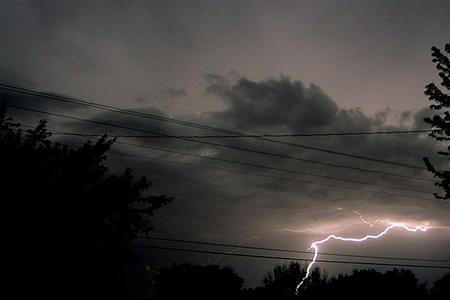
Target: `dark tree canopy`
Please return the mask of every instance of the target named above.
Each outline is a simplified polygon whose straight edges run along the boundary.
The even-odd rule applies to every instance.
[[[439,49],[435,47],[432,47],[432,61],[436,64],[436,68],[439,76],[442,80],[440,84],[443,88],[443,91],[433,83],[427,84],[425,93],[431,102],[430,108],[438,113],[432,117],[423,119],[426,123],[430,124],[433,130],[430,135],[438,141],[448,143],[446,151],[439,151],[438,155],[443,156],[449,160],[450,160],[450,96],[448,93],[450,89],[450,44],[446,44],[444,53]],[[440,181],[435,184],[444,190],[444,194],[434,193],[436,198],[446,200],[450,199],[450,169],[444,170],[439,170],[435,168],[428,158],[424,158],[425,163],[429,171],[433,173]]]
[[[448,273],[441,278],[434,282],[431,292],[432,299],[450,299],[450,273]]]
[[[276,265],[273,270],[265,275],[263,281],[264,289],[263,298],[268,299],[277,299],[281,298],[285,299],[296,298],[305,298],[316,295],[321,295],[320,292],[325,286],[328,277],[326,272],[323,272],[318,268],[313,269],[309,277],[299,291],[300,293],[296,295],[296,288],[299,283],[306,273],[306,266],[298,263],[299,262],[291,262],[288,264]]]
[[[365,270],[354,270],[352,274],[348,275],[340,275],[336,278],[332,278],[323,292],[328,295],[332,295],[339,298],[359,299],[363,295],[369,295],[373,299],[377,298],[386,299],[424,299],[427,295],[427,291],[424,284],[419,284],[418,280],[410,270],[396,269],[382,273],[372,269]]]
[[[305,274],[306,267],[296,262],[292,262],[288,264],[278,265],[264,277],[263,286],[255,289],[245,290],[245,296],[249,299],[367,299],[429,299],[429,295],[424,283],[420,284],[415,276],[410,270],[400,269],[393,269],[384,273],[371,269],[355,270],[350,274],[341,274],[336,277],[329,278],[326,272],[323,272],[317,268],[313,270],[310,277],[301,288],[298,294],[295,294],[295,289],[299,281]],[[448,274],[435,283],[436,290],[433,292],[437,299],[447,299],[441,296],[448,290],[445,286],[448,281]]]
[[[146,195],[151,184],[145,177],[135,180],[131,170],[127,169],[120,175],[110,174],[104,162],[108,150],[114,141],[105,136],[94,142],[89,141],[77,148],[71,148],[49,140],[50,134],[46,129],[44,120],[33,130],[22,130],[20,125],[5,117],[5,108],[0,113],[0,151],[2,208],[7,215],[6,220],[10,241],[15,244],[14,253],[21,259],[13,262],[20,278],[23,278],[24,284],[34,284],[35,288],[43,291],[62,292],[72,294],[89,292],[89,296],[100,295],[105,298],[110,294],[118,295],[129,291],[129,283],[121,279],[122,267],[137,259],[129,245],[139,235],[148,233],[151,229],[149,218],[155,210],[170,201],[171,197]]]
[[[179,265],[175,264],[170,268],[161,268],[160,272],[156,280],[156,295],[160,300],[179,299],[234,299],[239,298],[243,284],[243,279],[236,274],[233,269],[226,267],[221,267],[217,265],[208,265],[204,266],[185,264]]]

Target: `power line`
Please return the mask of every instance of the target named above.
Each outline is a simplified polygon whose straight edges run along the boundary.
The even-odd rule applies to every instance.
[[[199,241],[175,239],[168,238],[148,237],[141,237],[139,238],[185,243],[225,247],[229,247],[237,249],[248,249],[269,251],[286,252],[307,254],[311,254],[311,252],[296,250],[264,247],[246,246],[233,244],[217,243]],[[418,261],[446,263],[448,261],[440,260],[409,258],[395,257],[375,256],[359,255],[355,255],[332,253],[321,253],[321,255],[326,255],[346,257],[369,258],[376,259],[397,260]],[[148,159],[155,159],[153,158],[143,157],[121,153],[114,153],[112,154]],[[203,252],[204,253],[209,253],[225,255],[235,255],[225,252],[224,253],[213,251]],[[135,246],[162,249],[164,247],[156,247],[145,245],[137,245]],[[181,251],[198,252],[198,250],[186,249],[176,249]],[[331,261],[317,260],[319,262],[347,263],[345,262]],[[374,263],[352,262],[348,262],[348,263],[363,264],[370,264],[375,265]],[[263,256],[258,256],[252,255],[252,257],[271,258],[275,258],[275,257]],[[179,162],[155,158],[158,160],[179,163]],[[223,171],[234,172],[234,170],[222,169],[218,169]],[[292,259],[290,258],[286,258],[276,257],[277,259]],[[201,166],[204,167],[217,169],[217,168],[206,166]],[[175,250],[175,248],[165,248],[169,250]],[[427,267],[425,266],[413,265],[416,267]],[[251,256],[249,255],[237,255],[240,256]],[[412,265],[400,265],[403,266],[414,266]],[[285,180],[290,178],[279,178]],[[386,264],[375,264],[378,265],[388,265]],[[292,258],[293,259],[301,260],[303,259]],[[252,173],[246,173],[248,174],[257,175]],[[28,125],[24,125],[28,127],[33,127]],[[391,265],[398,265],[396,264],[388,264]],[[193,165],[192,163],[187,165]],[[238,171],[237,171],[239,173],[243,173]]]
[[[360,191],[365,191],[360,188],[344,186],[332,184],[286,177],[276,176],[264,174],[248,172],[237,170],[226,169],[213,166],[189,163],[153,157],[149,157],[118,152],[114,152],[110,151],[109,154],[140,159],[156,161],[181,165],[185,166],[189,166],[217,170],[225,172],[241,174],[287,181],[301,182],[302,183],[329,187],[347,190]],[[137,147],[143,147],[149,149],[169,152],[176,153],[182,155],[191,155],[196,157],[208,159],[210,157],[204,157],[186,153],[171,150],[157,147],[145,146],[135,144],[125,143],[115,141],[115,143],[120,144]],[[428,200],[428,199],[417,197],[407,196],[390,192],[380,191],[376,191],[379,193],[394,197],[411,199],[424,200]],[[34,126],[29,125],[21,124],[21,126],[29,128],[34,128]],[[68,144],[67,145],[77,149],[79,146]],[[49,130],[52,134],[60,131],[54,130]]]
[[[277,176],[272,175],[248,172],[221,168],[214,166],[203,165],[158,158],[137,155],[118,152],[111,152],[110,150],[109,154],[140,159],[145,160],[149,160],[188,166],[210,169],[217,170],[225,172],[241,174],[273,179],[290,181],[335,188],[347,190],[360,191],[371,191],[369,190],[364,190],[360,188],[345,186],[301,179]],[[230,163],[241,164],[241,162],[218,159],[192,154],[177,151],[158,147],[146,146],[135,144],[116,141],[114,143],[130,146],[143,148],[160,151],[195,157],[199,158],[217,160]],[[375,192],[390,196],[401,198],[423,200],[427,200],[429,199],[413,196],[407,196],[391,192],[381,191],[377,191]],[[418,192],[415,190],[407,190],[411,192]],[[431,194],[431,192],[426,192],[427,194]],[[254,168],[256,165],[252,165]],[[279,171],[281,170],[277,169],[275,170]]]
[[[341,168],[370,173],[390,176],[415,180],[430,182],[434,182],[434,180],[425,178],[406,175],[375,170],[344,165],[336,164],[313,160],[305,159],[288,155],[253,149],[230,145],[220,144],[216,143],[184,138],[178,138],[178,139],[202,144],[236,150],[265,155],[279,158],[288,159],[319,165],[330,167]],[[167,136],[171,136],[171,135],[159,133],[153,131],[105,122],[86,119],[55,113],[34,109],[8,104],[8,106],[16,109],[28,111],[50,115],[80,121],[101,125],[142,132]]]
[[[309,163],[325,165],[331,167],[344,168],[353,170],[366,172],[385,175],[403,178],[422,181],[431,182],[435,183],[433,179],[430,179],[412,176],[381,171],[377,170],[368,169],[349,166],[320,162],[312,160],[300,159],[301,161]],[[157,135],[147,136],[125,135],[121,135],[109,134],[117,138],[130,137],[150,137],[173,138],[178,138],[182,139],[196,137],[194,136],[173,136]],[[104,136],[99,134],[90,134],[69,132],[61,131],[56,132],[56,134],[72,136],[87,137],[99,137]],[[221,146],[227,146],[226,144]],[[233,145],[233,149],[235,148]]]
[[[238,249],[246,249],[267,251],[282,252],[294,253],[305,254],[314,254],[311,252],[298,250],[275,248],[264,247],[246,246],[234,244],[219,243],[199,241],[157,237],[140,236],[139,238],[154,240],[182,243],[211,246],[220,247],[224,247]],[[416,261],[428,262],[445,263],[449,263],[449,261],[445,260],[422,259],[416,258],[389,257],[383,256],[354,255],[347,254],[333,253],[321,252],[320,255],[345,257],[366,258],[376,259],[393,260]]]
[[[213,166],[197,164],[190,163],[171,160],[164,159],[153,157],[148,157],[117,152],[110,152],[110,154],[146,160],[158,161],[162,162],[182,165],[216,170],[233,173],[248,175],[254,176],[274,179],[286,181],[291,181],[309,184],[324,186],[343,189],[347,189],[352,190],[361,191],[360,189],[348,187],[345,187],[337,185],[311,181],[294,178],[283,177],[264,174],[260,174],[249,172],[240,171],[238,170],[226,169]],[[393,194],[396,196],[398,194]]]
[[[115,141],[115,143],[129,146],[154,150],[177,154],[186,156],[217,161],[234,164],[253,167],[290,173],[308,176],[323,178],[323,176],[297,171],[277,168],[243,162],[199,155],[175,150],[152,146],[147,146],[125,142]],[[122,153],[110,152],[110,154],[132,157],[141,159],[154,160],[180,164],[212,169],[255,176],[265,177],[283,180],[295,181],[304,183],[331,187],[349,190],[364,191],[359,188],[350,187],[318,182],[299,179],[281,177],[264,174],[259,174],[234,170],[225,169],[214,167],[188,163],[176,161],[166,160],[158,158],[152,158],[129,154]],[[391,192],[379,191],[379,193],[396,197],[421,200],[429,200],[425,198],[408,196],[393,193]],[[350,180],[351,179],[346,180],[332,177],[331,179],[361,184],[374,185],[376,184]],[[406,189],[406,191],[430,194],[432,192]],[[383,187],[396,189],[398,187],[385,185],[375,185],[378,187]],[[33,126],[27,125],[25,126],[29,128],[34,128]],[[61,132],[53,130],[50,132]],[[326,179],[330,179],[327,175]]]
[[[373,186],[380,187],[396,189],[413,192],[428,194],[432,192],[411,189],[395,186],[372,183],[356,180],[340,178],[330,176],[314,174],[295,170],[268,166],[246,162],[238,161],[206,156],[190,153],[159,147],[141,145],[137,144],[116,141],[117,144],[121,144],[126,145],[137,147],[162,151],[177,154],[199,158],[204,159],[217,161],[234,164],[256,168],[276,171],[289,173],[294,174],[314,177],[339,181]]]
[[[379,187],[397,189],[404,191],[406,191],[427,194],[431,194],[431,192],[405,188],[389,185],[385,185],[349,179],[340,178],[323,175],[314,174],[295,170],[273,167],[257,164],[239,161],[206,156],[190,153],[175,150],[159,147],[142,145],[125,142],[116,141],[117,144],[119,144],[142,148],[156,150],[171,153],[203,159],[218,161],[226,163],[235,164],[250,167],[289,173],[294,174],[314,177],[339,181],[359,184]],[[425,200],[425,198],[416,198],[418,199]]]
[[[357,191],[361,191],[361,189],[337,185],[317,182],[293,178],[277,176],[242,171],[238,170],[226,169],[214,166],[204,165],[178,161],[159,158],[160,157],[150,157],[131,154],[119,152],[109,151],[108,155],[109,154],[140,159],[145,160],[157,161],[162,162],[202,168],[210,169],[233,173],[262,177],[275,179],[282,180],[299,182],[304,183],[343,189],[353,190]],[[129,146],[141,147],[141,145],[137,145],[128,143],[122,143],[118,141],[115,141],[116,144],[123,144]],[[154,147],[145,147],[149,149],[161,151],[165,150],[169,151],[169,149],[160,148]],[[32,125],[21,124],[21,126],[29,128],[34,128]],[[56,130],[49,130],[52,135],[56,133],[62,133]],[[70,144],[66,144],[74,148],[78,148],[80,147]],[[401,197],[402,195],[393,194],[391,195]],[[74,135],[80,137],[84,137],[84,135]],[[177,152],[179,154],[183,152]]]
[[[301,175],[333,180],[360,184],[388,188],[405,191],[409,191],[426,194],[430,194],[430,191],[423,191],[389,185],[385,185],[361,181],[357,180],[347,179],[323,175],[314,174],[300,171],[278,168],[244,162],[235,162],[230,160],[210,157],[203,156],[197,155],[200,157],[230,163],[235,163],[241,165],[253,167],[263,169],[267,169]],[[48,112],[29,108],[25,108],[20,106],[8,105],[10,107],[22,110],[35,112],[59,117],[96,124],[132,130],[144,132],[150,132],[147,130],[141,129],[115,124],[80,118],[61,114]],[[127,143],[121,142],[123,144],[128,144],[142,148],[146,148],[146,146]],[[198,141],[199,143],[206,144],[211,144],[208,142]],[[166,149],[167,152],[175,152],[174,150]],[[235,146],[222,145],[228,147],[233,147]],[[191,156],[198,156],[193,154],[188,154]],[[254,151],[257,153],[260,151]]]
[[[402,131],[386,131],[364,132],[352,132],[330,133],[308,133],[286,134],[258,134],[236,135],[175,135],[171,136],[157,135],[114,135],[115,137],[122,138],[155,138],[160,139],[183,138],[208,139],[245,138],[273,137],[317,137],[340,136],[350,136],[373,135],[391,135],[404,134],[427,133],[434,131],[432,130],[404,130]],[[58,134],[67,135],[76,135],[91,137],[99,137],[103,134],[76,133],[62,132]]]
[[[162,162],[202,168],[212,169],[227,172],[274,179],[298,182],[315,185],[324,186],[346,190],[365,191],[360,188],[344,186],[300,179],[284,177],[257,173],[248,172],[237,170],[226,169],[213,166],[203,165],[164,159],[154,157],[150,157],[130,154],[119,152],[111,152],[110,150],[109,154],[147,160],[157,161]],[[223,162],[242,164],[241,162],[208,157],[164,148],[148,146],[123,142],[115,141],[116,144],[121,144],[129,146],[143,148],[188,156],[205,159],[217,160]],[[376,191],[379,193],[400,198],[404,198],[422,200],[427,200],[429,199],[403,195],[390,192],[380,191]],[[21,124],[22,127],[34,128],[33,126]],[[54,130],[50,130],[51,133],[58,133],[61,131]],[[69,145],[75,148],[80,148],[74,145]],[[410,191],[416,192],[414,189]],[[425,193],[429,194],[432,192],[427,192]],[[243,163],[247,166],[249,164]],[[256,165],[252,165],[254,168]]]
[[[283,180],[315,185],[324,186],[341,189],[347,190],[360,191],[365,191],[360,188],[350,187],[346,186],[342,186],[331,184],[313,181],[311,181],[294,178],[283,177],[264,174],[260,174],[235,170],[225,169],[211,166],[182,162],[164,159],[151,157],[147,157],[129,154],[113,152],[110,152],[110,154],[141,159],[146,160],[158,161],[163,162],[176,164],[210,169],[233,173],[248,175],[266,178],[270,178],[279,180]],[[407,196],[390,192],[380,191],[376,193],[384,194],[390,196],[401,198],[413,199],[422,200],[429,200],[425,198],[411,196]]]
[[[70,97],[52,94],[5,84],[0,84],[0,89],[11,91],[17,93],[19,93],[42,97],[53,100],[66,102],[91,107],[108,111],[130,115],[150,119],[177,124],[180,125],[212,131],[230,135],[242,135],[252,137],[252,136],[241,132],[224,129],[219,128],[186,121],[179,120],[147,113],[137,112],[132,110],[119,108],[111,106],[100,104],[94,102],[77,99]],[[423,166],[414,165],[370,157],[321,148],[301,144],[270,139],[265,137],[253,137],[259,140],[289,146],[336,155],[344,156],[352,158],[387,164],[419,170],[426,170]],[[194,141],[191,139],[185,139],[187,140]]]
[[[201,254],[209,254],[230,256],[243,257],[248,257],[266,259],[280,260],[303,261],[310,261],[310,259],[293,257],[285,257],[265,255],[248,254],[216,251],[201,250],[193,249],[181,248],[167,247],[146,245],[136,244],[131,244],[136,247],[152,249],[173,251],[184,252],[196,253]],[[328,260],[316,259],[316,262],[327,263],[349,264],[358,265],[388,266],[397,267],[422,268],[449,269],[449,266],[431,265],[404,264],[384,263],[371,262],[353,261]]]

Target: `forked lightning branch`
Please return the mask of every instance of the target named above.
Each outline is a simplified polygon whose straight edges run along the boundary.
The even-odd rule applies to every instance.
[[[300,283],[296,286],[296,294],[300,293],[302,287],[307,281],[311,273],[311,271],[316,261],[319,254],[320,246],[332,240],[354,243],[359,243],[374,239],[378,239],[381,238],[394,229],[397,228],[410,232],[416,233],[417,232],[425,232],[431,228],[427,226],[408,226],[402,223],[397,223],[386,220],[377,220],[373,222],[369,222],[365,220],[359,213],[357,213],[360,217],[360,219],[363,223],[368,224],[371,228],[377,223],[385,223],[389,224],[384,230],[379,233],[375,235],[366,235],[360,238],[346,237],[339,236],[332,234],[323,239],[313,242],[308,250],[313,250],[314,252],[313,259],[308,265],[305,276],[301,279]]]

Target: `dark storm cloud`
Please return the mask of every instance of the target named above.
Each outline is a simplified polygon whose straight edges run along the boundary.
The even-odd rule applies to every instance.
[[[427,128],[422,120],[433,113],[421,107],[428,105],[423,94],[424,85],[435,78],[436,73],[430,61],[430,47],[448,42],[449,8],[446,1],[223,1],[173,1],[115,2],[53,1],[2,1],[0,5],[0,80],[7,83],[79,97],[101,103],[223,128],[252,133],[346,132]],[[343,225],[354,217],[352,211],[357,209],[374,218],[386,216],[402,220],[448,223],[448,206],[424,194],[425,200],[407,198],[419,194],[394,191],[407,197],[402,199],[383,194],[387,189],[360,186],[363,191],[351,191],[291,181],[225,172],[194,166],[110,155],[108,162],[115,171],[128,166],[150,176],[156,191],[176,196],[173,203],[157,212],[156,228],[169,235],[235,242],[241,238],[260,233],[275,235],[274,229],[288,227],[296,229],[313,228],[328,230],[331,223]],[[117,140],[149,146],[163,147],[194,154],[277,167],[380,184],[389,184],[434,191],[432,184],[315,165],[192,142],[175,140],[134,138]],[[289,138],[298,143],[422,166],[422,156],[435,157],[438,145],[425,135]],[[41,99],[14,96],[16,103],[46,110],[169,134],[215,134],[206,131],[139,118],[69,106]],[[219,139],[212,142],[273,152],[302,158],[417,176],[430,176],[423,172],[269,143],[254,139]],[[115,144],[113,150],[130,154],[247,172],[350,186],[358,185],[231,164],[148,149]],[[43,118],[49,118],[49,128],[86,133],[145,134],[126,130],[32,114],[13,112],[23,121],[34,123]],[[310,239],[284,235],[279,247],[305,248],[294,241]],[[80,143],[82,139],[54,135],[54,139]],[[206,92],[203,75],[208,73]],[[281,73],[293,76],[274,76]]]
[[[247,131],[251,133],[266,132],[302,133],[315,132],[359,132],[406,129],[399,124],[404,121],[404,117],[394,125],[390,125],[386,122],[390,110],[379,112],[373,117],[368,117],[358,109],[342,109],[324,92],[316,84],[305,87],[303,83],[282,76],[278,79],[271,79],[260,81],[253,81],[246,78],[239,78],[233,82],[219,77],[207,87],[208,91],[221,98],[227,105],[226,110],[208,114],[204,114],[206,118],[198,117],[203,123],[220,124],[224,127]],[[402,156],[401,160],[407,162],[421,163],[421,155],[434,153],[433,145],[417,136],[405,136],[398,135],[392,136],[372,137],[368,136],[352,137],[335,137],[302,139],[301,142],[310,145],[319,145],[334,149],[352,153],[364,153],[370,156],[382,158],[398,157]],[[425,128],[422,115],[431,112],[425,108],[414,116],[412,128]],[[315,155],[309,151],[305,155]]]
[[[386,121],[389,111],[381,112],[372,118],[366,116],[358,109],[342,109],[317,86],[304,87],[302,83],[283,76],[278,79],[270,79],[263,81],[253,81],[246,78],[234,78],[234,82],[216,75],[208,86],[208,91],[221,98],[227,105],[226,110],[208,114],[195,120],[207,124],[220,124],[225,127],[252,133],[279,131],[294,133],[311,132],[349,132],[406,129],[398,125],[387,125]],[[436,149],[429,139],[422,136],[405,136],[355,137],[345,137],[301,140],[296,142],[351,153],[361,153],[365,155],[389,160],[413,163],[420,165],[423,155],[433,155]],[[263,148],[278,153],[356,166],[365,166],[373,169],[384,170],[407,174],[411,170],[403,170],[335,156],[276,145],[276,146],[265,143]],[[289,167],[295,166],[307,172],[332,175],[345,178],[354,179],[354,172],[321,168],[306,164],[265,157],[263,161],[271,165]],[[301,197],[317,203],[311,196],[315,188],[302,186],[305,193],[293,198],[289,205],[289,196],[282,200],[272,197],[268,201],[275,205],[281,201],[290,208],[298,207]],[[382,178],[365,174],[360,174],[356,177],[371,182],[389,183],[394,182],[408,186],[407,182],[390,178]],[[291,182],[266,184],[263,189],[277,191],[298,185]],[[256,142],[230,140],[229,144],[245,146],[251,148],[263,144]],[[319,198],[328,199],[336,191],[321,187],[316,188],[322,193]],[[218,150],[217,156],[238,158],[227,150]],[[420,115],[416,117],[414,127],[424,128]],[[379,196],[377,201],[385,202],[394,201]],[[371,197],[369,192],[366,197],[372,200],[377,198],[376,194]],[[411,187],[418,185],[427,187],[419,183],[413,183]],[[425,172],[415,174],[424,177]],[[252,161],[251,156],[245,159]]]
[[[380,184],[401,186],[432,191],[432,184],[318,165],[240,151],[197,142],[182,141],[175,139],[135,138],[120,138],[113,149],[123,153],[147,157],[182,162],[178,164],[158,161],[141,161],[134,159],[130,164],[135,168],[149,174],[161,191],[170,190],[180,201],[175,207],[188,206],[193,203],[209,214],[199,217],[197,210],[190,212],[183,209],[167,210],[169,220],[179,213],[183,215],[183,222],[188,222],[190,230],[201,232],[201,228],[208,223],[215,224],[216,231],[237,232],[240,226],[239,220],[252,211],[259,217],[246,228],[282,227],[298,223],[299,214],[304,225],[321,219],[310,215],[313,210],[325,218],[329,213],[329,206],[365,207],[376,204],[381,206],[380,212],[394,211],[403,218],[426,219],[436,218],[436,223],[445,221],[435,209],[440,206],[430,196],[336,181],[237,165],[161,151],[149,148],[137,148],[119,143],[129,142],[147,147],[161,147],[191,154],[300,171],[315,174]],[[349,132],[408,129],[399,125],[405,120],[400,120],[397,125],[386,124],[390,111],[383,111],[370,118],[359,109],[342,109],[317,85],[306,86],[301,82],[284,76],[260,81],[256,81],[234,74],[230,76],[208,75],[207,93],[219,98],[227,104],[225,110],[181,117],[188,121],[251,133]],[[418,135],[398,135],[392,136],[372,136],[312,138],[289,140],[295,142],[350,153],[361,154],[377,158],[421,165],[423,155],[433,156],[437,148],[429,137]],[[148,135],[154,133],[177,135],[197,134],[202,135],[215,133],[143,118],[133,117],[112,112],[87,111],[86,117],[99,122],[104,122],[148,131],[142,132],[67,120],[51,121],[48,127],[75,132],[113,135],[117,134]],[[319,161],[365,168],[421,177],[427,177],[427,173],[384,165],[264,142],[254,139],[219,139],[202,141],[265,151]],[[205,165],[215,167],[253,173],[257,175],[267,175],[360,188],[359,192],[312,184],[226,172],[200,167]],[[429,111],[425,109],[410,116],[411,128],[425,128],[421,120]],[[161,110],[150,107],[136,110],[145,113],[167,117]],[[110,156],[110,163],[125,167],[127,159]],[[180,225],[163,219],[162,226],[175,229]],[[406,199],[391,195],[424,197],[430,200]],[[69,141],[70,137],[55,137],[62,141]],[[224,217],[224,205],[230,213]],[[398,209],[407,204],[410,210]],[[70,114],[81,115],[73,111],[65,112]],[[50,106],[43,109],[53,110]],[[425,213],[423,207],[429,208]]]
[[[356,220],[352,210],[362,211],[371,218],[384,217],[405,221],[428,222],[448,225],[448,206],[430,196],[381,188],[360,186],[360,191],[348,190],[299,182],[226,172],[201,167],[206,166],[252,173],[334,184],[346,187],[359,187],[355,184],[260,169],[208,160],[161,151],[124,145],[119,142],[129,142],[147,147],[160,147],[208,157],[251,163],[373,183],[395,185],[434,191],[431,184],[320,166],[193,142],[168,139],[119,138],[111,151],[133,156],[148,157],[148,160],[109,154],[108,164],[114,172],[130,166],[137,174],[145,174],[154,184],[152,193],[173,195],[176,200],[170,205],[158,211],[155,221],[157,231],[168,235],[234,242],[239,239],[251,236],[287,236],[283,229],[301,230],[290,234],[301,240],[301,234],[322,234]],[[285,76],[259,81],[253,80],[233,74],[232,78],[215,75],[215,80],[209,79],[208,92],[226,103],[225,110],[177,117],[188,121],[250,133],[280,133],[364,131],[408,129],[400,124],[407,118],[411,128],[424,128],[422,118],[431,112],[427,109],[405,116],[396,124],[386,124],[390,111],[384,111],[369,118],[361,110],[340,108],[319,86],[306,86],[300,81],[292,80]],[[288,141],[396,161],[419,164],[424,154],[433,156],[437,148],[429,137],[421,135],[375,136],[293,139]],[[175,135],[197,134],[201,135],[214,133],[167,123],[110,112],[86,110],[64,110],[66,114],[143,130],[148,133],[53,118],[49,121],[49,129],[63,129],[70,132],[144,135],[152,132]],[[303,158],[386,171],[408,175],[427,176],[426,172],[413,172],[399,168],[268,143],[252,139],[221,139],[205,141],[227,145],[256,149]],[[163,111],[150,107],[134,110],[168,118]],[[78,145],[84,139],[56,136],[56,140]],[[36,104],[31,97],[22,105]],[[52,111],[57,108],[50,105],[40,108]],[[24,113],[20,118],[30,121]],[[279,247],[287,247],[282,242]]]
[[[98,99],[107,104],[130,104],[138,97],[159,89],[184,87],[189,91],[186,101],[180,105],[164,106],[164,100],[142,103],[162,108],[171,115],[189,111],[198,112],[222,108],[219,103],[203,96],[202,72],[224,73],[232,69],[238,70],[250,78],[262,79],[279,72],[319,84],[341,105],[348,107],[359,106],[372,114],[388,106],[402,110],[418,109],[423,105],[422,88],[435,74],[430,64],[429,49],[432,45],[441,46],[448,40],[449,12],[445,1],[420,1],[313,1],[236,2],[198,1],[192,2],[172,1],[168,2],[152,1],[139,2],[105,1],[88,2],[80,1],[66,1],[63,5],[56,1],[2,1],[0,12],[0,72],[19,74],[40,88],[82,97]]]
[[[140,149],[117,144],[114,148],[126,153],[199,165],[195,166],[160,162],[134,162],[136,168],[140,169],[144,166],[157,186],[171,190],[180,201],[175,207],[182,207],[194,204],[201,207],[202,215],[197,209],[190,212],[184,209],[167,210],[169,217],[160,219],[162,226],[176,231],[180,224],[169,220],[179,213],[178,219],[187,222],[183,228],[200,232],[205,224],[217,224],[209,234],[214,235],[214,231],[231,234],[239,231],[245,215],[252,212],[258,216],[245,230],[270,227],[280,227],[298,223],[299,215],[303,226],[327,217],[332,210],[339,206],[361,208],[371,207],[372,214],[393,214],[400,218],[446,222],[439,203],[430,196],[381,188],[360,186],[361,191],[349,191],[297,182],[230,173],[200,167],[204,165],[264,175],[269,175],[354,187],[358,185],[311,177],[257,169],[144,148]],[[408,129],[398,124],[386,124],[390,111],[383,111],[373,117],[368,117],[358,109],[342,109],[317,86],[305,87],[303,83],[282,76],[277,79],[254,81],[234,74],[231,80],[227,77],[209,75],[208,92],[222,99],[227,105],[226,110],[182,117],[188,121],[252,133],[281,132],[290,133],[313,132],[347,132]],[[238,151],[194,142],[165,139],[137,139],[130,139],[134,143],[152,147],[156,146],[209,157],[264,165],[341,178],[434,191],[432,184],[332,168]],[[421,135],[396,135],[394,136],[314,138],[293,141],[349,153],[362,154],[378,158],[421,165],[423,155],[433,156],[437,148],[428,137]],[[421,177],[427,177],[427,173],[341,157],[249,139],[221,139],[204,141],[228,145],[256,149],[309,159]],[[192,134],[213,134],[213,132],[204,131],[107,112],[94,115],[94,119],[165,134],[181,135]],[[411,117],[411,128],[423,128],[422,119],[428,111],[424,109]],[[71,124],[72,131],[94,131],[91,125]],[[128,130],[102,128],[116,134],[131,134]],[[149,108],[140,111],[164,116],[163,112]],[[429,200],[408,199],[408,195]],[[315,216],[311,216],[312,210],[317,212]],[[229,214],[224,215],[224,206]],[[403,197],[394,197],[393,193]],[[400,209],[406,205],[408,209]],[[146,133],[134,132],[139,135]]]
[[[256,82],[243,78],[239,79],[237,83],[230,86],[223,80],[218,80],[219,77],[208,77],[211,82],[207,89],[211,93],[222,98],[228,107],[225,111],[217,113],[214,117],[237,128],[243,129],[268,128],[285,128],[289,130],[294,130],[298,128],[305,130],[316,127],[318,128],[330,125],[330,124],[336,116],[338,111],[337,105],[316,85],[312,85],[305,87],[300,81],[292,81],[288,78],[283,76],[278,80],[272,79],[260,82]]]

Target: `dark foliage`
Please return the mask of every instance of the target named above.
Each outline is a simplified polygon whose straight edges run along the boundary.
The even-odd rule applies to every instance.
[[[263,282],[267,296],[274,296],[291,297],[295,295],[295,288],[293,289],[292,287],[296,287],[298,283],[300,278],[304,277],[306,273],[306,269],[303,269],[301,265],[295,262],[292,262],[288,265],[284,264],[275,266],[274,270],[272,272],[268,272],[264,277]]]
[[[450,299],[450,273],[449,273],[445,275],[440,279],[435,282],[434,283],[431,292],[432,299]]]
[[[226,267],[221,267],[217,265],[210,265],[202,266],[186,264],[179,265],[175,264],[170,268],[161,268],[160,273],[156,279],[156,295],[160,300],[179,299],[237,299],[240,295],[244,280],[236,274],[233,269]]]
[[[425,93],[431,102],[430,108],[439,112],[431,118],[425,118],[424,121],[432,126],[433,130],[430,136],[439,141],[449,143],[450,141],[450,95],[444,91],[443,91],[433,83],[429,83],[426,87]],[[450,44],[446,44],[445,49],[446,53],[442,53],[440,49],[432,47],[432,58],[433,63],[436,63],[436,68],[441,79],[441,85],[445,90],[450,91]],[[424,158],[425,163],[429,171],[433,173],[440,181],[435,184],[444,190],[444,194],[434,193],[435,197],[439,199],[448,200],[450,199],[450,170],[439,170],[435,168],[428,158]],[[439,151],[438,155],[443,156],[450,160],[450,145],[447,145],[447,151]]]
[[[356,295],[370,294],[370,297],[383,298],[418,299],[423,299],[428,295],[424,285],[418,284],[418,281],[414,274],[409,270],[397,269],[383,273],[378,272],[372,269],[367,270],[354,270],[351,275],[341,275],[331,280],[326,290],[327,294],[341,297],[352,298],[358,298]]]
[[[296,296],[295,289],[299,281],[305,275],[305,268],[296,262],[292,262],[288,265],[277,265],[274,270],[266,275],[263,281],[264,286],[253,289],[247,289],[242,292],[243,298],[248,299],[360,299],[447,299],[449,294],[449,275],[446,275],[435,283],[430,294],[424,284],[420,284],[415,276],[410,270],[400,269],[395,269],[382,273],[372,269],[354,270],[352,274],[342,274],[336,277],[328,278],[327,274],[316,268],[311,274],[311,276],[301,288]]]
[[[306,275],[306,267],[296,262],[290,262],[292,263],[275,266],[272,272],[268,272],[264,277],[263,281],[264,287],[264,297],[269,299],[280,298],[289,299],[299,297],[296,294],[296,288],[300,280]],[[326,272],[321,272],[319,268],[314,268],[311,273],[310,276],[301,289],[301,296],[306,297],[318,294],[325,286],[327,282],[327,276]]]
[[[306,267],[296,262],[292,262],[288,264],[276,265],[273,270],[265,275],[261,286],[256,288],[242,288],[243,280],[231,268],[214,265],[201,266],[188,264],[174,265],[170,268],[161,268],[155,284],[155,298],[160,300],[173,299],[243,299],[247,300],[276,299],[437,299],[448,299],[449,293],[449,274],[435,282],[431,291],[427,290],[425,284],[421,284],[410,270],[402,269],[394,269],[383,273],[372,269],[355,270],[350,274],[342,274],[335,277],[328,278],[327,273],[317,268],[313,270],[310,277],[296,295],[295,290],[300,279],[305,275]]]
[[[169,202],[172,198],[165,196],[148,196],[144,195],[151,185],[144,177],[135,181],[131,170],[127,169],[120,175],[111,175],[103,162],[109,148],[114,141],[104,137],[95,142],[87,142],[75,149],[50,141],[48,132],[43,121],[33,130],[22,130],[20,126],[5,117],[5,110],[0,111],[0,151],[2,210],[5,215],[8,239],[13,246],[10,250],[16,259],[11,261],[17,279],[26,288],[17,290],[19,294],[24,292],[56,296],[62,299],[77,295],[88,298],[131,298],[133,280],[125,271],[137,258],[128,246],[138,235],[146,234],[152,229],[149,220],[155,209]]]

